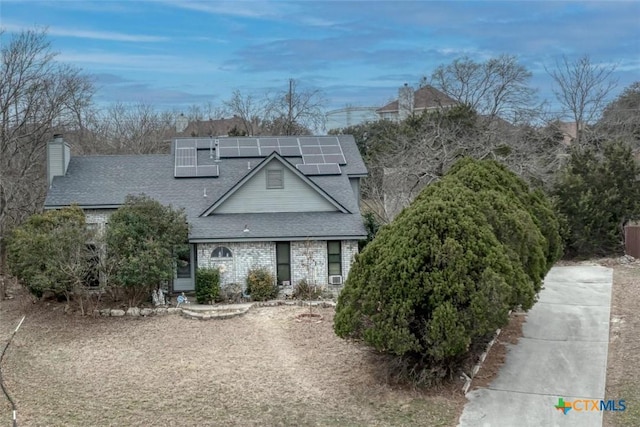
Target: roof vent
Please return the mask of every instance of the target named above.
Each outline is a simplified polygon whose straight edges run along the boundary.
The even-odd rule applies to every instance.
[[[207,198],[206,188],[207,187],[203,188],[203,197],[206,198]]]
[[[250,170],[251,168],[251,164],[249,160],[247,163],[247,169]]]

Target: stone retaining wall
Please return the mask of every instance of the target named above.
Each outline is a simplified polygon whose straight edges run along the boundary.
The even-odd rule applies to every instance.
[[[120,309],[103,309],[94,311],[94,315],[105,317],[146,317],[178,314],[182,313],[183,308],[187,311],[191,305],[187,304],[180,307],[171,307],[143,308],[133,307],[126,310]],[[271,300],[273,301],[255,302],[251,302],[251,308],[256,307],[298,306],[307,306],[310,304],[314,307],[323,307],[321,308],[336,307],[335,301],[317,301],[287,300]],[[225,305],[219,305],[218,307],[223,308]]]

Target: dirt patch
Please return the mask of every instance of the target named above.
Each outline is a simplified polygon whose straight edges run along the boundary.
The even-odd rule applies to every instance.
[[[614,268],[611,310],[610,336],[607,369],[606,399],[616,400],[625,399],[627,409],[622,412],[604,412],[604,426],[609,427],[636,426],[640,425],[640,277],[640,262],[618,259],[612,260],[602,264]]]
[[[26,309],[27,317],[12,345],[2,366],[7,385],[18,405],[19,426],[105,426],[116,425],[139,426],[343,426],[455,426],[464,403],[463,395],[440,390],[428,392],[396,387],[379,381],[375,363],[377,356],[366,349],[337,338],[333,332],[334,309],[330,308],[313,309],[324,318],[320,323],[296,322],[297,315],[309,312],[308,308],[284,306],[251,309],[245,316],[225,320],[205,322],[186,319],[180,316],[162,316],[146,318],[96,318],[65,315],[62,308],[21,302],[17,299],[3,302],[0,311],[0,332],[3,338],[13,329]],[[0,424],[11,419],[10,406],[4,400],[0,404]]]
[[[470,389],[487,388],[496,377],[500,368],[505,362],[508,351],[508,346],[517,344],[520,337],[522,337],[522,326],[526,319],[526,313],[512,312],[508,324],[502,328],[499,334],[476,375],[472,381]]]

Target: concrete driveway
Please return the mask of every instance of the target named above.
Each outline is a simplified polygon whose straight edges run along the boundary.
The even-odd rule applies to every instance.
[[[474,390],[467,395],[468,401],[459,422],[459,427],[501,427],[578,426],[583,427],[602,426],[602,412],[589,410],[584,411],[570,410],[566,414],[555,408],[560,397],[566,402],[582,399],[599,400],[604,399],[608,348],[612,269],[598,266],[553,267],[545,279],[539,300],[529,312],[523,328],[523,336],[516,345],[509,346],[506,360],[498,375],[488,388]],[[577,404],[577,409],[591,407],[591,403]]]

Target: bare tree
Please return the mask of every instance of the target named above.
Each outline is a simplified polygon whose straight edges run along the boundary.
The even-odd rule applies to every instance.
[[[40,208],[46,194],[45,167],[46,146],[54,128],[68,127],[77,122],[80,107],[90,104],[93,91],[92,82],[77,69],[57,62],[45,31],[30,30],[11,35],[0,32],[1,57],[0,74],[0,274],[4,272],[6,243],[5,238],[10,230]]]
[[[186,117],[191,121],[211,120],[220,119],[224,118],[227,113],[226,109],[211,102],[207,102],[200,105],[194,104],[188,107]]]
[[[366,141],[375,128],[370,126],[372,132],[361,132],[355,135],[359,146],[365,145],[371,147],[366,157],[369,175],[363,182],[363,203],[384,222],[388,222],[415,198],[422,188],[440,179],[457,160],[463,157],[472,157],[478,159],[493,159],[504,163],[520,176],[538,186],[544,186],[559,167],[565,147],[562,143],[562,134],[551,129],[541,128],[530,125],[514,125],[503,120],[478,115],[470,107],[462,105],[445,111],[410,117],[396,127],[389,127],[386,132],[376,132],[375,141]]]
[[[131,105],[117,103],[110,106],[99,114],[94,129],[96,137],[97,151],[108,154],[140,154],[163,153],[168,151],[168,140],[175,132],[174,122],[175,118],[171,112],[157,112],[152,105],[142,103]]]
[[[614,100],[606,106],[600,119],[597,124],[596,129],[601,138],[621,140],[631,145],[632,149],[637,150],[640,148],[640,81],[636,81],[629,86]]]
[[[616,65],[603,65],[593,64],[588,55],[584,55],[572,62],[566,55],[556,62],[555,69],[546,69],[555,82],[554,93],[566,113],[570,115],[576,127],[576,137],[575,142],[578,147],[583,143],[583,131],[586,125],[592,123],[602,111],[609,95],[617,85],[617,81],[612,78],[612,73],[616,70]]]
[[[326,116],[325,111],[326,100],[321,90],[317,89],[303,89],[299,87],[299,83],[293,79],[289,79],[288,89],[284,91],[279,91],[272,94],[268,95],[268,99],[266,113],[266,118],[272,122],[279,122],[283,124],[282,134],[287,135],[294,135],[303,132],[305,134],[307,129],[311,131],[324,130],[326,122]]]
[[[535,90],[528,86],[532,74],[523,65],[519,64],[515,56],[509,55],[502,55],[496,58],[492,58],[482,63],[476,62],[467,57],[456,59],[451,64],[439,66],[433,73],[431,77],[431,84],[457,101],[470,107],[482,115],[487,115],[491,117],[499,116],[513,121],[530,109],[535,107]],[[421,84],[426,84],[427,79],[423,78]]]
[[[264,118],[265,107],[265,103],[256,99],[254,95],[248,94],[243,94],[238,90],[234,90],[231,98],[223,103],[224,107],[232,114],[240,118],[243,123],[244,129],[249,136],[257,134],[260,118]]]

